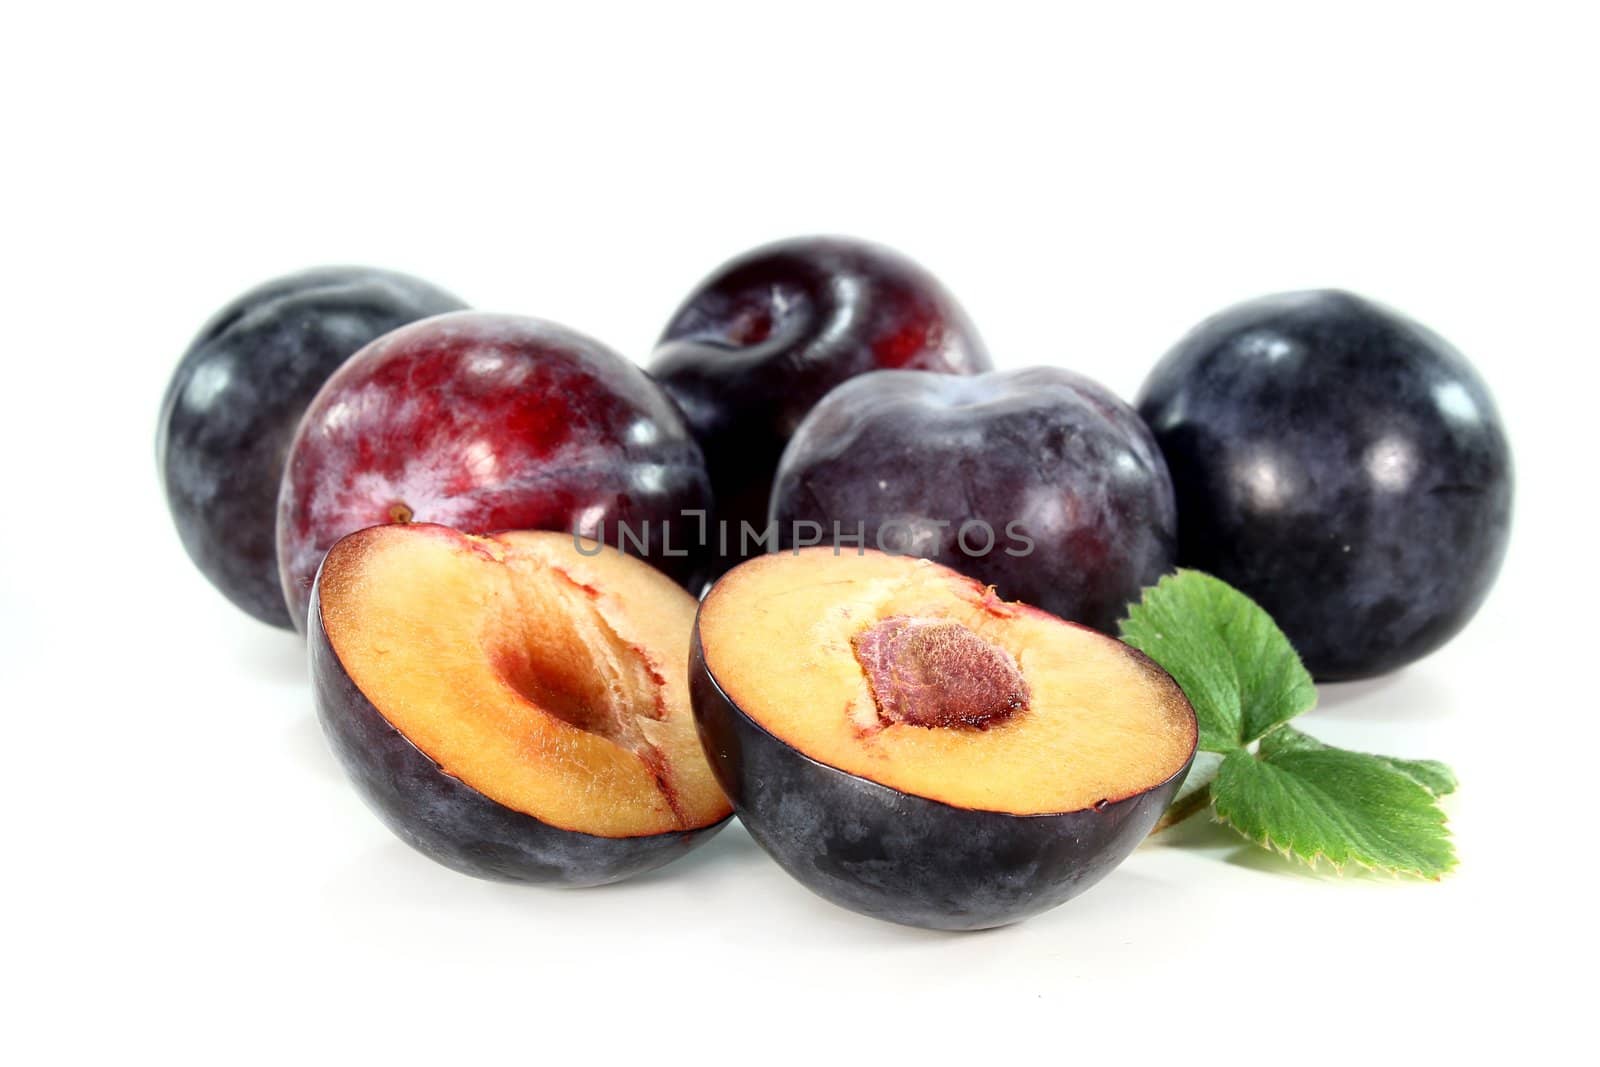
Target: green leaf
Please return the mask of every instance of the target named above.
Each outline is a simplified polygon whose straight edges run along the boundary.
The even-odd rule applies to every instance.
[[[1454,792],[1459,783],[1452,770],[1444,763],[1432,760],[1408,760],[1384,756],[1370,755],[1368,756],[1411,778],[1436,797]],[[1262,741],[1260,751],[1265,758],[1287,751],[1313,749],[1326,749],[1330,747],[1297,730],[1281,729],[1268,734]]]
[[[1403,760],[1390,757],[1372,757],[1381,760],[1394,769],[1406,775],[1429,791],[1433,796],[1438,797],[1454,792],[1458,784],[1457,780],[1452,770],[1442,762],[1431,760]]]
[[[1336,869],[1351,865],[1382,872],[1437,879],[1455,866],[1456,859],[1443,812],[1439,809],[1433,789],[1405,768],[1421,763],[1427,776],[1436,777],[1443,768],[1428,761],[1397,761],[1327,746],[1286,726],[1264,737],[1258,756],[1239,749],[1226,755],[1211,788],[1216,817],[1254,841],[1314,866],[1324,860]]]
[[[1226,753],[1257,740],[1277,726],[1312,708],[1316,699],[1313,681],[1285,636],[1263,609],[1226,583],[1196,571],[1183,570],[1147,589],[1121,625],[1122,640],[1148,655],[1173,676],[1193,704],[1200,724],[1200,748]]]

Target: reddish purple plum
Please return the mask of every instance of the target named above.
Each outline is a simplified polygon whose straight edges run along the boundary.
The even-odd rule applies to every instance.
[[[326,552],[342,535],[389,522],[431,522],[472,534],[509,530],[556,530],[581,534],[634,552],[693,590],[702,584],[706,567],[698,533],[712,502],[702,455],[670,398],[635,365],[590,338],[540,319],[462,311],[394,331],[359,352],[327,382],[310,406],[292,446],[279,499],[277,538],[283,591],[297,628],[304,632],[313,579]]]
[[[727,524],[728,544],[718,567],[724,569],[760,549],[740,543],[742,522],[758,533],[764,529],[773,477],[786,442],[811,408],[839,383],[872,370],[895,369],[965,374],[991,369],[991,361],[967,315],[938,281],[915,263],[886,248],[851,239],[815,237],[788,240],[753,250],[723,265],[702,283],[670,319],[649,369],[678,403],[707,458],[720,520]]]

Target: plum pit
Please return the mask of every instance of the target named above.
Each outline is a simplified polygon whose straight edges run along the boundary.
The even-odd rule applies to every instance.
[[[1030,690],[1012,655],[951,618],[900,616],[888,617],[851,637],[852,648],[868,682],[881,723],[931,728],[989,729],[1027,710]]]

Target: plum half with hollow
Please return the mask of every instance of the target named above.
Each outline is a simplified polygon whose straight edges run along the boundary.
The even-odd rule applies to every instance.
[[[661,866],[714,833],[731,814],[697,741],[684,671],[696,602],[669,578],[639,560],[559,532],[521,532],[474,537],[432,524],[375,526],[343,538],[328,552],[313,589],[309,642],[319,718],[336,754],[369,805],[401,839],[446,866],[486,878],[563,885],[598,885]]]
[[[857,554],[819,547],[759,557],[733,570],[710,590],[697,617],[689,667],[692,699],[701,738],[718,779],[753,838],[804,885],[833,902],[876,918],[938,929],[978,929],[1010,923],[1054,907],[1103,878],[1146,836],[1179,787],[1196,750],[1195,712],[1173,679],[1141,653],[1104,635],[1022,604],[1000,601],[993,590],[936,563],[867,550]]]

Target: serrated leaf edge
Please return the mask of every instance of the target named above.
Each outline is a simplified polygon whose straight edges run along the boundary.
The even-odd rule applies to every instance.
[[[1449,828],[1448,814],[1441,827],[1451,845],[1450,859],[1438,875],[1431,875],[1419,868],[1386,866],[1367,862],[1355,857],[1345,864],[1335,861],[1322,850],[1307,855],[1274,840],[1267,834],[1258,839],[1247,832],[1220,810],[1214,797],[1209,808],[1214,821],[1226,826],[1246,841],[1295,862],[1302,863],[1318,874],[1322,874],[1321,866],[1330,867],[1335,875],[1342,877],[1347,867],[1354,867],[1371,873],[1388,875],[1398,880],[1404,876],[1436,883],[1457,868],[1459,860],[1454,847],[1454,837]]]

